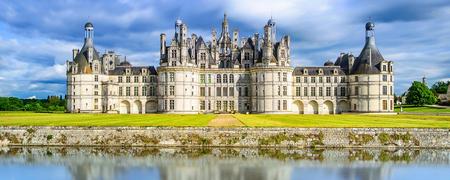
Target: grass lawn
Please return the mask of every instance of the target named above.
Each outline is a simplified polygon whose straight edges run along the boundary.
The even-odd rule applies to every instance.
[[[251,115],[237,114],[232,116],[234,116],[247,126],[254,127],[390,127],[413,128],[417,127],[420,128],[450,128],[450,116],[435,116],[413,115]]]
[[[403,112],[434,112],[432,113],[440,112],[445,112],[450,113],[450,108],[441,108],[433,107],[421,106],[403,105]],[[400,112],[400,107],[398,106],[395,107],[395,112]]]
[[[207,126],[208,122],[217,115],[188,115],[166,114],[156,114],[134,115],[104,114],[75,114],[53,113],[44,113],[22,112],[0,112],[0,126]]]

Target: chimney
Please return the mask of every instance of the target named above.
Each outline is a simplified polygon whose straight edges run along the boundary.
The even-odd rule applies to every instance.
[[[74,49],[72,50],[73,54],[73,59],[74,61],[76,56],[79,52],[79,49]]]

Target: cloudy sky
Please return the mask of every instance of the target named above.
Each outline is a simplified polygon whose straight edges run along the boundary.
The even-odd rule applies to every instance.
[[[426,76],[430,85],[437,80],[450,80],[450,0],[430,0],[424,1],[402,0],[279,0],[275,1],[265,0],[214,0],[184,1],[175,0],[149,1],[120,0],[116,2],[108,1],[62,0],[55,1],[13,0],[2,0],[0,7],[0,96],[14,96],[25,98],[34,96],[42,98],[48,95],[65,95],[65,61],[71,58],[71,50],[82,46],[84,33],[83,26],[86,21],[92,21],[95,27],[95,44],[98,51],[113,50],[124,55],[135,65],[158,65],[159,45],[159,34],[163,32],[171,37],[173,33],[174,21],[179,17],[189,26],[189,34],[195,33],[209,39],[212,27],[219,30],[224,11],[228,15],[231,29],[239,28],[241,37],[246,37],[256,32],[262,33],[262,27],[272,15],[276,21],[278,38],[285,33],[291,36],[293,46],[291,50],[293,66],[308,66],[321,65],[327,60],[335,60],[340,52],[351,52],[357,56],[364,44],[364,25],[370,17],[375,23],[377,45],[385,59],[393,60],[395,64],[396,82],[395,93],[403,93],[413,80],[419,80],[422,76]]]

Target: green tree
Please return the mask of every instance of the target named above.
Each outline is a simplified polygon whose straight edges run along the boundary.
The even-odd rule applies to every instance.
[[[443,81],[439,81],[435,83],[434,83],[431,88],[432,91],[437,94],[446,94],[447,92],[448,86],[450,83],[450,81],[445,82]]]
[[[408,90],[408,93],[406,97],[406,103],[418,106],[422,106],[426,104],[434,104],[437,102],[437,98],[436,97],[433,93],[427,86],[420,82],[416,81],[414,81],[411,86]]]

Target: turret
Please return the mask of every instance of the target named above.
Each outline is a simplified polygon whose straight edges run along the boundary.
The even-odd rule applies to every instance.
[[[239,42],[239,33],[238,29],[234,29],[233,34],[233,38],[232,43],[233,49],[238,49],[239,44],[238,40]]]
[[[160,36],[160,54],[161,62],[165,61],[166,57],[166,34],[162,33]]]

